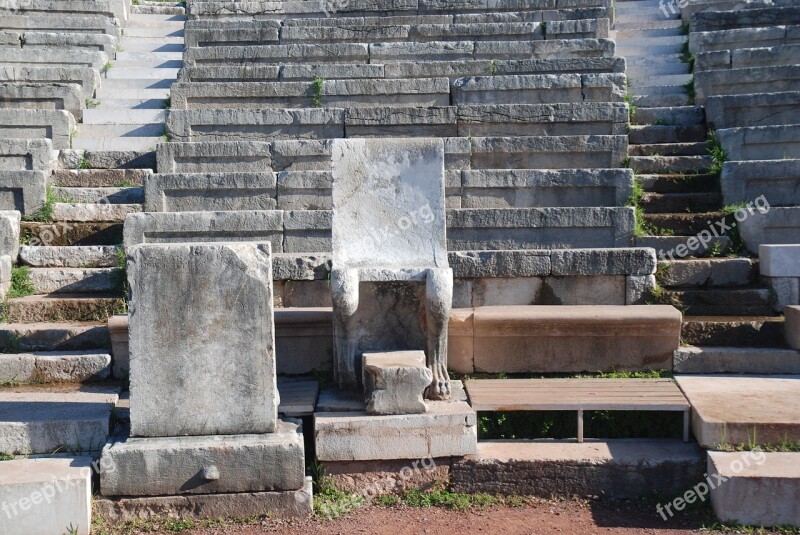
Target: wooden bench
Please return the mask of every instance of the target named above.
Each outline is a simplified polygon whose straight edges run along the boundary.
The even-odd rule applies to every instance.
[[[577,411],[578,419],[577,442],[583,442],[584,434],[583,412],[592,410],[645,411],[680,411],[684,413],[683,426],[683,442],[689,441],[690,404],[672,379],[628,379],[576,378],[572,379],[523,379],[467,380],[465,384],[471,405],[477,411]]]

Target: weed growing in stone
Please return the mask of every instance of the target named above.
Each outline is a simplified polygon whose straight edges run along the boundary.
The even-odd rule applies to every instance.
[[[19,298],[28,296],[35,293],[36,289],[30,280],[30,268],[27,266],[16,266],[12,268],[11,281],[11,287],[7,294],[7,298]]]
[[[23,216],[24,221],[40,222],[44,223],[48,222],[52,222],[53,206],[56,202],[59,202],[49,185],[46,190],[46,196],[44,204],[33,214],[28,216]]]
[[[324,86],[324,77],[319,76],[313,81],[312,86],[313,98],[312,103],[314,107],[322,107],[322,94]]]

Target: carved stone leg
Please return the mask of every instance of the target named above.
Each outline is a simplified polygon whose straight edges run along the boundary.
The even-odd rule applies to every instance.
[[[356,390],[358,386],[355,357],[357,343],[355,314],[359,303],[359,279],[357,270],[340,270],[334,269],[331,274],[331,283],[334,318],[334,371],[335,379],[339,387],[344,390]]]
[[[451,391],[450,380],[447,369],[448,325],[452,306],[453,284],[453,273],[451,269],[432,269],[427,272],[426,287],[426,312],[428,348],[427,354],[428,364],[433,375],[432,382],[426,392],[426,399],[439,400],[449,399]]]

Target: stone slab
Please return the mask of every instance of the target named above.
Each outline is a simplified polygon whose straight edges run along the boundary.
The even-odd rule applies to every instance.
[[[692,427],[695,438],[702,447],[711,448],[719,444],[747,444],[752,442],[754,434],[759,444],[779,443],[784,440],[797,441],[800,437],[800,377],[796,375],[755,376],[751,375],[683,375],[675,378],[692,406]]]
[[[456,492],[522,495],[534,495],[545,499],[597,496],[613,499],[628,499],[654,494],[669,496],[676,495],[695,485],[703,469],[703,451],[695,445],[674,440],[619,439],[606,441],[591,440],[581,443],[561,441],[483,441],[479,443],[477,453],[455,461],[451,468],[451,481]]]
[[[82,116],[82,111],[85,106],[85,98],[81,86],[74,84],[49,84],[14,82],[0,83],[0,108],[46,109],[62,109],[68,111],[79,121]]]
[[[461,338],[473,336],[471,356],[469,345],[463,345],[459,361],[465,369],[456,370],[463,373],[500,373],[567,372],[672,369],[672,352],[678,348],[680,340],[681,313],[673,307],[661,305],[627,306],[534,306],[491,306],[475,308],[471,318],[465,317]]]
[[[674,353],[674,369],[675,373],[696,374],[733,373],[766,374],[800,374],[800,352],[791,349],[746,347],[707,347],[683,346]]]
[[[112,523],[128,522],[145,519],[158,520],[165,516],[184,519],[200,519],[243,518],[266,514],[275,518],[301,518],[310,516],[313,512],[312,487],[312,479],[308,476],[302,489],[295,491],[271,492],[250,492],[223,494],[193,495],[111,499],[94,499],[93,506],[96,514]]]
[[[124,431],[115,433],[103,450],[100,486],[104,496],[150,496],[244,492],[289,491],[302,489],[305,478],[305,466],[303,438],[297,424],[279,421],[275,433],[260,434],[142,438],[129,437]]]
[[[34,383],[38,384],[53,383],[79,383],[104,380],[108,378],[110,374],[111,356],[104,352],[72,351],[74,352],[48,352],[5,354],[0,356],[0,383]]]
[[[271,433],[276,429],[278,398],[276,382],[271,250],[269,244],[222,243],[218,244],[146,244],[128,250],[128,277],[132,298],[130,309],[130,357],[131,435],[148,437],[188,435]],[[176,307],[182,311],[180,317],[173,314]]]
[[[60,66],[42,66],[18,64],[0,66],[0,80],[10,82],[49,84],[79,84],[84,95],[92,95],[99,86],[101,79],[99,70],[90,66],[70,65]]]
[[[48,177],[44,171],[8,171],[0,170],[0,210],[16,210],[25,215],[33,215],[45,202]]]
[[[761,126],[728,128],[717,130],[717,138],[731,160],[777,160],[792,159],[800,149],[800,125],[779,125],[777,126]]]
[[[388,460],[321,462],[329,482],[334,489],[350,494],[362,494],[368,499],[388,493],[399,493],[412,489],[427,490],[444,481],[450,481],[451,457],[434,459],[430,458],[410,460],[406,459]],[[321,513],[327,514],[323,505]]]
[[[57,451],[66,451],[84,453],[99,451],[105,443],[110,431],[110,422],[112,411],[120,391],[119,387],[81,385],[43,386],[20,387],[0,392],[0,452],[20,454],[50,454]]]
[[[800,244],[793,244],[775,245],[761,244],[758,249],[759,253],[759,267],[761,275],[768,277],[800,277]]]
[[[718,129],[778,125],[792,125],[800,122],[800,92],[794,91],[778,92],[777,88],[772,88],[769,93],[763,93],[739,95],[725,95],[709,96],[705,101],[705,106],[707,121],[710,128]]]
[[[798,231],[800,227],[800,207],[767,207],[764,202],[759,202],[753,210],[747,209],[748,216],[739,223],[740,233],[747,249],[754,253],[759,253],[759,247],[763,244],[792,245],[798,243]],[[744,211],[737,213],[744,217]]]
[[[6,535],[50,535],[63,532],[72,525],[77,535],[89,535],[92,521],[92,457],[74,457],[70,458],[47,458],[4,461],[0,473],[0,502],[8,507],[0,518],[0,529]]]
[[[800,510],[797,506],[800,495],[800,452],[709,452],[707,473],[716,481],[722,482],[711,490],[711,504],[718,519],[722,522],[765,527],[778,526],[800,526]]]
[[[112,373],[115,378],[120,379],[127,379],[129,376],[130,365],[129,342],[129,327],[128,315],[115,315],[108,318],[108,331],[111,342],[112,352]]]
[[[11,287],[13,261],[9,255],[2,255],[0,258],[0,300],[5,300],[7,294]]]
[[[53,149],[66,149],[71,148],[71,139],[76,126],[74,117],[68,111],[62,110],[37,110],[15,109],[0,109],[0,136],[10,138],[37,139],[42,138],[51,139]]]
[[[340,268],[374,267],[401,269],[424,267],[447,267],[447,249],[445,241],[444,191],[444,146],[441,140],[428,139],[378,140],[348,140],[334,140],[332,161],[333,177],[333,262]]]
[[[48,139],[24,139],[14,138],[12,139],[0,139],[0,170],[7,170],[15,171],[24,170],[37,170],[50,171],[54,160],[52,148],[52,142]]]
[[[733,161],[724,163],[720,179],[724,204],[733,205],[750,201],[762,195],[768,200],[771,206],[793,206],[800,205],[800,158],[789,160],[773,160]]]
[[[124,245],[126,250],[137,244],[150,243],[215,242],[271,242],[273,252],[282,252],[283,246],[284,212],[280,211],[245,211],[241,212],[227,212],[137,213],[127,215],[124,231]]]
[[[266,172],[271,170],[272,159],[270,143],[251,141],[231,141],[233,142],[193,143],[160,143],[157,148],[157,168],[162,174],[183,173],[256,172]]]
[[[16,262],[19,252],[20,247],[19,240],[21,215],[19,211],[11,210],[0,211],[0,256],[7,256],[11,258],[12,262]]]
[[[785,322],[785,331],[788,344],[792,347],[800,350],[800,306],[784,306]]]
[[[145,212],[211,212],[253,210],[274,210],[277,204],[276,197],[276,178],[274,173],[269,171],[260,173],[229,173],[155,174],[145,177]]]
[[[428,401],[428,413],[413,415],[391,415],[387,416],[369,415],[364,412],[316,412],[314,418],[314,428],[318,461],[349,461],[372,460],[417,459],[468,455],[476,452],[477,442],[476,414],[466,402]]]

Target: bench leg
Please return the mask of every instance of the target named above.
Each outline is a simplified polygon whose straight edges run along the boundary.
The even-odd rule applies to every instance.
[[[689,442],[690,418],[691,413],[691,409],[689,409],[684,411],[683,428],[683,442]]]
[[[583,409],[579,409],[577,415],[578,424],[577,435],[577,443],[584,443],[584,418]]]

